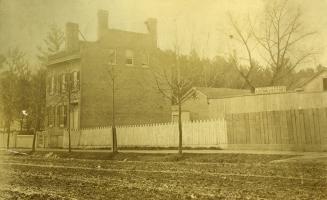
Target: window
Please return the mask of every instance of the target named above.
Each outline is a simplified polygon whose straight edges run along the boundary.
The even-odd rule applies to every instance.
[[[73,71],[71,75],[72,85],[72,90],[79,90],[80,84],[80,72],[78,71],[74,71],[74,73]]]
[[[60,84],[60,93],[65,93],[66,91],[66,79],[64,78],[66,78],[65,74],[61,74],[60,77],[60,82],[59,80]]]
[[[67,105],[60,105],[62,106],[58,106],[58,117],[59,127],[66,127],[67,125]]]
[[[54,126],[55,118],[54,116],[55,112],[54,106],[49,106],[47,110],[48,112],[48,125],[49,127],[53,127]]]
[[[327,78],[323,78],[323,91],[327,91]]]
[[[125,57],[126,55],[126,65],[134,65],[134,52],[131,50],[126,50]]]

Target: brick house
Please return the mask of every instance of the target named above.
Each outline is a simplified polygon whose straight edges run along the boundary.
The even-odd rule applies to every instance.
[[[79,28],[78,24],[72,23],[66,23],[66,46],[64,51],[50,57],[47,66],[47,87],[46,104],[48,113],[47,118],[48,125],[47,130],[49,134],[49,146],[56,147],[62,146],[63,133],[70,118],[70,128],[77,129],[104,126],[110,126],[112,122],[112,88],[111,74],[115,73],[115,100],[116,124],[119,125],[164,122],[170,121],[170,102],[163,98],[159,92],[155,87],[155,81],[150,69],[155,65],[155,57],[157,50],[157,24],[156,19],[148,19],[145,23],[149,33],[137,33],[114,29],[108,27],[108,12],[101,9],[98,13],[98,40],[93,42],[87,41],[81,41],[79,38]],[[68,101],[70,95],[70,105]]]

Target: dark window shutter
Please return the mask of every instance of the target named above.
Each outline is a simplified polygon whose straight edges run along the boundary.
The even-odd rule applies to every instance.
[[[62,93],[62,85],[63,79],[62,75],[63,74],[59,75],[59,93]]]
[[[77,81],[76,86],[79,91],[80,85],[80,71],[78,71],[77,74]]]
[[[70,88],[73,89],[74,87],[74,72],[70,73]]]
[[[46,118],[47,126],[50,126],[50,113],[51,115],[50,111],[50,107],[47,107],[46,112]]]
[[[327,78],[323,78],[323,90],[326,91],[327,91]]]
[[[64,121],[63,120],[64,126],[65,127],[67,127],[67,105],[64,105],[63,119]]]
[[[69,74],[64,74],[65,82],[64,88],[66,88],[63,90],[67,91],[69,82]]]
[[[57,119],[56,120],[57,124],[56,124],[58,128],[60,125],[60,106],[58,106],[56,107],[57,113],[56,112]]]
[[[54,93],[57,93],[57,75],[55,75],[54,78]]]
[[[77,74],[77,81],[80,81],[80,71],[78,71]]]
[[[52,106],[52,107],[51,111],[52,109],[51,113],[52,121],[52,126],[55,126],[55,106]]]

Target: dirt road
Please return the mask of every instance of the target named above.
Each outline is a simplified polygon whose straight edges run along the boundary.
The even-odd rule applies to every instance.
[[[0,199],[327,199],[327,167],[325,163],[297,162],[270,162],[280,157],[273,157],[269,155],[259,155],[248,157],[230,154],[231,155],[222,155],[208,156],[213,160],[206,162],[200,162],[188,159],[160,159],[156,158],[146,159],[139,155],[138,159],[133,160],[131,156],[122,156],[115,160],[84,160],[80,159],[37,156],[22,156],[0,155],[0,180],[6,180],[1,182],[0,193]]]

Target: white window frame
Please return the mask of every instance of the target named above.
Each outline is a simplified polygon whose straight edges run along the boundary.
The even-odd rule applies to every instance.
[[[135,60],[134,51],[130,49],[126,49],[128,50],[125,50],[125,65],[132,66],[134,66],[135,62]],[[132,62],[131,64],[129,63],[127,63],[127,59],[128,61],[130,58]],[[131,59],[129,56],[128,53],[131,53],[132,57],[131,55]]]

